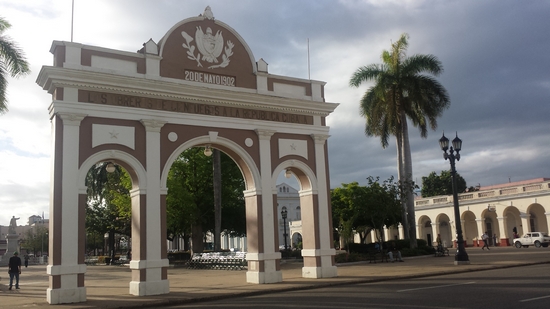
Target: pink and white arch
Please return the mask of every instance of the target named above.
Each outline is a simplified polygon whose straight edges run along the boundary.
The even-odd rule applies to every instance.
[[[266,62],[261,59],[256,62],[247,44],[232,28],[213,18],[212,12],[187,19],[173,26],[157,44],[150,39],[138,52],[128,52],[70,42],[54,41],[51,48],[54,58],[53,66],[43,66],[36,82],[53,97],[49,110],[52,126],[52,175],[50,217],[50,256],[48,270],[50,283],[46,298],[51,305],[86,301],[84,250],[86,197],[85,176],[90,167],[99,162],[112,161],[123,166],[132,177],[132,251],[130,293],[137,296],[170,293],[166,244],[166,181],[169,169],[177,156],[186,148],[209,145],[229,154],[241,169],[246,185],[244,193],[246,206],[248,261],[247,282],[262,284],[282,281],[277,235],[276,177],[283,170],[289,169],[299,180],[304,240],[302,254],[304,258],[303,277],[322,278],[337,276],[332,236],[327,143],[329,132],[325,119],[339,104],[324,101],[324,82],[269,74]]]

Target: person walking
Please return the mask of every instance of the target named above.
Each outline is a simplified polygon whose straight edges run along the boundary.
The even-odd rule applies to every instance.
[[[490,249],[489,250],[488,239],[489,237],[486,231],[482,236],[482,239],[484,243],[484,247],[483,245],[482,250],[486,249],[484,248],[486,247],[489,251]]]
[[[27,268],[29,263],[29,255],[27,254],[25,255],[24,256],[24,262],[25,268]]]
[[[8,265],[9,269],[8,271],[10,279],[9,284],[9,290],[12,290],[14,276],[15,278],[15,288],[19,290],[19,276],[21,273],[21,260],[19,256],[17,251],[15,251],[9,261]]]

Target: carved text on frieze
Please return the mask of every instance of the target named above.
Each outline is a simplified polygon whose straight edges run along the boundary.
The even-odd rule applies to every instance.
[[[227,117],[258,120],[293,123],[312,125],[314,117],[310,116],[260,110],[205,104],[167,100],[152,98],[123,95],[117,94],[96,92],[85,90],[79,90],[78,97],[79,102],[109,105],[126,107],[168,111],[172,112]]]

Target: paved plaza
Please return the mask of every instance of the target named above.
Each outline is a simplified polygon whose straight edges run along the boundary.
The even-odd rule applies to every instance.
[[[49,279],[46,273],[46,266],[33,265],[23,269],[20,284],[21,290],[8,290],[9,279],[6,271],[1,273],[0,288],[0,307],[4,309],[16,308],[156,308],[171,304],[178,304],[237,297],[299,289],[309,289],[323,286],[338,285],[359,282],[373,282],[400,278],[423,277],[433,275],[475,271],[490,269],[516,267],[550,262],[550,248],[526,248],[518,249],[510,247],[496,248],[489,251],[478,248],[467,248],[471,265],[454,265],[453,249],[448,257],[423,256],[406,258],[404,263],[374,263],[363,262],[338,265],[338,278],[306,279],[301,277],[301,262],[282,262],[283,282],[261,285],[246,283],[246,271],[215,270],[176,268],[169,268],[168,275],[170,286],[170,294],[140,297],[129,295],[129,282],[131,278],[131,271],[126,266],[88,266],[85,281],[87,291],[87,302],[82,303],[58,305],[49,305],[46,300],[46,291]]]

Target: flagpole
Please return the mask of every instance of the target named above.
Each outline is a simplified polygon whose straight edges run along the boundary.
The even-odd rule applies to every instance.
[[[73,42],[73,32],[74,16],[74,0],[72,0],[72,6],[71,23],[71,42]]]
[[[309,42],[309,38],[307,38],[307,52],[308,68],[308,79],[311,79],[310,74],[310,59]]]

